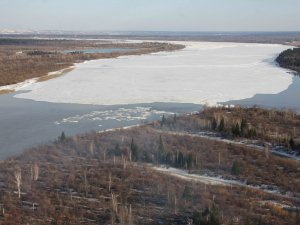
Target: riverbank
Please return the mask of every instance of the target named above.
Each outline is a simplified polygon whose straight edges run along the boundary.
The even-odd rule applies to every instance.
[[[171,119],[174,126],[183,125],[180,117],[170,116],[161,126],[161,132],[157,131],[156,123],[98,133],[94,132],[70,137],[60,136],[57,141],[33,148],[20,155],[12,157],[0,163],[0,194],[1,206],[0,220],[4,223],[17,224],[21,221],[44,221],[44,224],[50,224],[59,219],[62,212],[65,219],[73,224],[83,221],[106,224],[113,219],[130,218],[136,223],[155,224],[159,221],[164,224],[172,223],[177,225],[184,223],[187,218],[197,220],[196,214],[204,212],[207,207],[209,216],[212,208],[220,213],[215,215],[222,223],[228,225],[232,223],[232,218],[238,218],[243,223],[248,220],[255,222],[261,221],[283,225],[294,224],[297,219],[297,210],[300,205],[299,198],[299,164],[296,160],[285,159],[275,156],[269,156],[248,146],[242,146],[199,137],[183,136],[164,132],[164,128]],[[159,166],[175,167],[177,169],[157,169],[149,167],[149,163]],[[21,174],[22,182],[19,187],[15,181],[15,174]],[[17,212],[14,217],[10,217],[13,212]]]
[[[71,71],[75,68],[74,66],[70,66],[70,67],[57,71],[51,72],[50,71],[47,75],[35,78],[29,79],[19,83],[15,84],[8,85],[4,86],[0,86],[0,94],[5,94],[15,92],[22,89],[23,88],[27,87],[27,86],[37,82],[41,82],[56,78],[65,74]]]
[[[120,42],[107,41],[79,40],[42,40],[30,39],[26,40],[18,39],[0,39],[0,88],[8,90],[14,90],[12,87],[21,85],[38,79],[42,80],[54,78],[51,73],[57,73],[51,71],[62,71],[74,66],[74,64],[90,60],[110,58],[115,58],[120,56],[148,54],[163,51],[172,51],[184,48],[184,46],[165,43],[149,42],[135,42],[127,43],[126,41]],[[100,51],[96,52],[90,51],[90,49],[107,50],[102,52]],[[80,50],[86,51],[82,53]]]

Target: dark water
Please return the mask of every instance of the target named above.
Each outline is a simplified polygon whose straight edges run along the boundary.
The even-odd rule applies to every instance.
[[[107,53],[124,52],[133,51],[136,49],[122,48],[105,48],[107,49],[103,48],[105,49],[91,49],[75,50],[68,50],[63,52],[66,53],[78,52],[82,53]]]
[[[46,143],[55,139],[64,131],[68,135],[73,135],[88,132],[92,130],[99,131],[113,128],[136,125],[146,121],[151,121],[159,119],[164,115],[172,115],[172,113],[183,113],[197,111],[201,110],[201,105],[189,104],[162,103],[126,105],[106,106],[102,106],[37,102],[37,101],[14,98],[15,93],[0,96],[0,159],[4,159],[9,156],[14,155],[36,145]],[[300,114],[300,78],[295,76],[293,82],[288,89],[277,94],[256,94],[253,98],[235,101],[229,101],[224,104],[231,104],[247,106],[251,106],[256,105],[269,108],[287,108],[295,110]]]
[[[160,103],[118,106],[100,106],[72,104],[58,104],[13,98],[13,94],[0,95],[0,160],[7,157],[21,152],[25,149],[40,144],[46,143],[55,139],[64,131],[68,135],[78,134],[88,132],[92,130],[99,131],[114,128],[135,125],[147,121],[151,121],[159,119],[164,115],[173,115],[170,113],[181,113],[195,111],[199,111],[202,106],[191,104],[171,104]]]
[[[295,111],[299,114],[300,114],[300,77],[298,76],[294,76],[293,81],[293,82],[289,87],[288,89],[281,92],[277,94],[257,94],[253,97],[248,99],[241,100],[231,101],[226,102],[225,104],[229,104],[245,106],[253,106],[255,105],[267,108],[289,109],[291,109]]]

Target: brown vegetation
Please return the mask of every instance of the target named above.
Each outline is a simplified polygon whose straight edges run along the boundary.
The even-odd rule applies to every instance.
[[[87,60],[106,58],[112,58],[124,55],[128,55],[145,54],[154,52],[178,50],[184,47],[180,45],[171,45],[167,43],[147,43],[147,42],[138,44],[106,43],[101,43],[94,41],[78,41],[58,40],[10,39],[0,39],[0,86],[8,85],[18,83],[31,78],[47,76],[46,75],[50,72],[56,71],[70,67],[75,63],[81,62]],[[129,51],[109,53],[86,53],[77,52],[75,50],[90,49],[95,49],[110,48],[125,48]],[[69,53],[64,53],[63,50],[71,50],[76,52]]]
[[[55,143],[35,148],[19,156],[3,161],[0,165],[0,206],[2,213],[0,213],[1,224],[163,224],[187,224],[208,225],[231,224],[297,224],[299,220],[299,214],[293,210],[300,206],[299,198],[300,186],[300,166],[298,161],[272,156],[266,157],[265,153],[251,148],[196,137],[171,134],[158,129],[156,123],[135,128],[101,133],[91,133],[68,138],[63,133]],[[206,174],[243,181],[247,180],[247,184],[266,186],[280,190],[281,195],[268,193],[251,188],[236,186],[213,186],[185,180],[167,175],[151,169],[151,165],[161,164],[186,169],[195,174]],[[174,127],[182,123],[181,117],[177,117],[173,122]],[[17,182],[16,177],[21,177],[21,183]],[[190,116],[192,121],[196,115]]]
[[[194,133],[205,130],[208,131],[212,131],[230,139],[239,139],[244,138],[248,139],[259,140],[262,145],[267,142],[276,145],[281,145],[285,146],[287,150],[299,151],[300,146],[297,140],[300,138],[300,116],[295,113],[295,112],[287,110],[286,111],[270,110],[254,107],[248,108],[234,107],[230,108],[224,107],[214,107],[210,108],[207,108],[200,112],[192,115],[184,115],[176,118],[176,123],[173,123],[174,118],[165,119],[163,129],[185,131]],[[155,125],[160,127],[162,122]]]

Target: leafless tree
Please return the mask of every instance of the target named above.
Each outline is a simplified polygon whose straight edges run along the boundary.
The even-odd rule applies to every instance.
[[[264,150],[266,159],[268,160],[270,156],[270,152],[269,145],[267,144],[265,144],[265,149]]]
[[[92,157],[94,156],[94,143],[92,140],[89,145],[89,152]]]
[[[117,196],[112,193],[111,194],[111,204],[112,202],[111,208],[112,206],[111,211],[111,224],[114,225],[115,223],[116,215],[118,211],[117,208]]]
[[[17,186],[18,192],[19,199],[21,196],[21,169],[20,167],[16,167],[14,172],[15,182]]]
[[[87,176],[87,172],[88,171],[84,170],[84,185],[85,195],[87,195],[87,190],[88,192],[87,188],[88,188]]]
[[[110,171],[109,173],[109,177],[108,186],[109,192],[111,192],[111,187],[112,179]]]
[[[39,177],[39,165],[37,163],[33,163],[35,164],[31,165],[31,178],[32,180],[37,181]]]

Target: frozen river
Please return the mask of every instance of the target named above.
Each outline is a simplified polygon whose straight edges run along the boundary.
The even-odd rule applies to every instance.
[[[179,42],[187,46],[184,50],[139,56],[127,56],[114,59],[105,59],[90,61],[76,66],[74,70],[64,76],[45,82],[33,84],[27,87],[28,92],[16,95],[18,98],[57,103],[69,103],[103,105],[130,104],[161,102],[207,104],[211,105],[220,102],[249,98],[258,93],[263,94],[275,94],[287,89],[292,82],[292,75],[287,74],[287,70],[274,66],[274,60],[278,54],[289,47],[281,45],[259,44],[225,43]]]
[[[171,115],[175,113],[189,112],[200,110],[203,103],[212,105],[220,102],[233,101],[229,103],[250,104],[258,104],[273,107],[286,107],[299,109],[299,102],[296,96],[300,96],[300,82],[284,69],[277,67],[274,63],[275,57],[289,46],[260,44],[218,43],[199,43],[185,42],[186,49],[170,53],[164,52],[149,55],[120,57],[116,59],[108,59],[91,61],[76,65],[74,70],[58,78],[38,83],[30,84],[14,93],[0,96],[0,160],[32,146],[54,140],[64,130],[68,136],[93,130],[98,131],[118,127],[128,126],[138,124],[142,121],[149,121],[158,119],[163,115]]]

